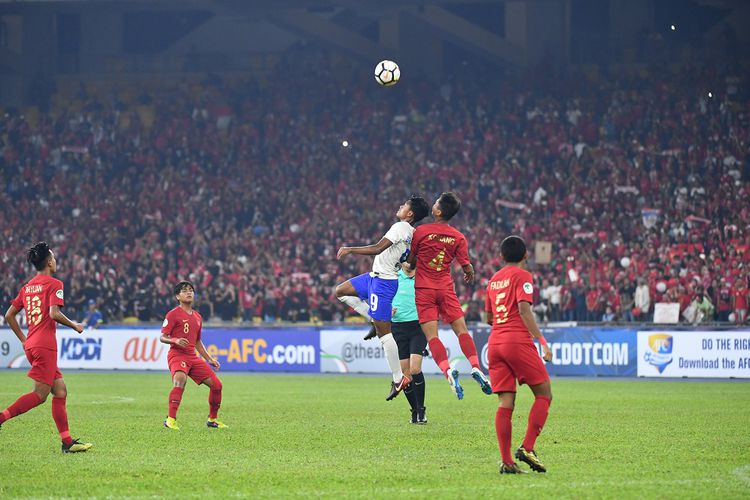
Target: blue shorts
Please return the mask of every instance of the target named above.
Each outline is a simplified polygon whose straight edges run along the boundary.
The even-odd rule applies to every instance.
[[[398,279],[390,280],[373,277],[368,273],[364,273],[349,280],[352,285],[361,299],[369,304],[369,313],[372,319],[380,321],[391,321],[392,313],[392,303],[398,288]]]

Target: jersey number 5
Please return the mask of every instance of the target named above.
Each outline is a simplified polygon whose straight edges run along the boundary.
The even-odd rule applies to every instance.
[[[508,321],[508,317],[509,313],[508,309],[506,305],[501,303],[506,297],[506,292],[502,292],[497,294],[495,302],[496,308],[496,324],[503,324]]]

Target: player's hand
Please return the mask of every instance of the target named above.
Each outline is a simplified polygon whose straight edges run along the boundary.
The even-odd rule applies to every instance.
[[[340,247],[337,253],[337,260],[339,260],[345,256],[351,253],[351,251],[350,247]]]
[[[85,325],[84,324],[75,322],[73,328],[78,334],[82,333],[85,327]]]
[[[397,308],[392,308],[392,316],[394,316],[396,314]]]
[[[543,359],[547,362],[551,362],[553,358],[553,354],[551,350],[548,345],[544,345],[542,346],[543,354]]]
[[[188,346],[189,342],[186,338],[178,338],[180,339],[176,339],[173,343],[181,347],[185,347]]]
[[[212,366],[217,372],[220,368],[220,364],[219,361],[215,359],[210,359],[212,360],[208,361],[209,365]]]
[[[471,273],[464,273],[464,279],[465,283],[470,284],[474,282],[475,276],[474,272],[469,272]]]

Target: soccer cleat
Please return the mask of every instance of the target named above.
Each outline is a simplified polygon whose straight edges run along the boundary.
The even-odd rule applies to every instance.
[[[458,370],[454,369],[448,374],[448,379],[452,392],[456,395],[457,399],[462,400],[464,395],[463,393],[463,389],[458,380],[459,376]]]
[[[527,472],[519,468],[516,463],[508,464],[503,463],[500,468],[499,471],[500,474],[526,474]]]
[[[426,409],[427,408],[423,407],[417,412],[417,423],[423,425],[427,424]]]
[[[489,381],[485,375],[480,369],[476,368],[472,368],[472,376],[479,384],[483,392],[488,395],[491,395],[493,392]]]
[[[542,473],[546,472],[546,469],[537,456],[534,450],[527,450],[522,446],[520,446],[515,453],[515,457],[529,465],[532,470]]]
[[[206,423],[207,427],[212,428],[217,428],[221,429],[224,428],[228,428],[229,426],[218,420],[214,418],[214,419],[209,418]]]
[[[172,430],[179,431],[180,429],[175,419],[171,417],[167,417],[163,424],[163,426],[167,428]]]
[[[386,401],[389,401],[393,399],[404,389],[410,384],[411,380],[404,375],[398,383],[392,381],[390,392],[386,398]]]
[[[62,453],[75,453],[84,452],[90,449],[93,445],[90,443],[82,443],[77,439],[73,439],[70,445],[62,444]]]
[[[364,338],[364,340],[369,340],[376,337],[377,332],[375,326],[373,322],[370,329]]]

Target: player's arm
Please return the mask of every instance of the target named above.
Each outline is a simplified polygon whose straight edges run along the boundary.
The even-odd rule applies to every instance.
[[[346,255],[350,254],[363,255],[378,255],[388,248],[393,244],[390,240],[384,237],[378,243],[370,245],[357,247],[340,247],[337,253],[337,259],[340,259]]]
[[[474,269],[471,263],[469,263],[461,266],[464,273],[464,281],[468,284],[474,283],[473,282],[475,278],[475,274]]]
[[[196,343],[196,349],[202,358],[206,360],[206,362],[217,370],[220,368],[220,363],[209,355],[205,348],[204,343],[203,345],[202,340],[198,339]]]
[[[160,338],[160,342],[170,345],[176,345],[182,347],[188,346],[189,342],[186,338],[177,338],[175,339],[171,337],[171,333],[173,329],[173,320],[168,313],[162,326],[161,334]]]
[[[56,322],[63,325],[73,329],[77,332],[81,334],[84,329],[85,325],[81,323],[75,322],[69,319],[61,310],[59,305],[51,305],[49,314],[52,319]]]
[[[519,313],[524,324],[534,339],[538,341],[541,345],[543,350],[543,359],[548,362],[552,360],[552,352],[546,342],[537,324],[532,312],[530,303],[525,301],[521,301],[518,303]]]
[[[16,317],[20,310],[11,304],[5,314],[5,320],[8,325],[12,330],[23,345],[26,341],[26,337],[22,331]]]
[[[488,292],[485,297],[485,321],[489,326],[493,326],[494,318],[490,301],[490,295]]]

